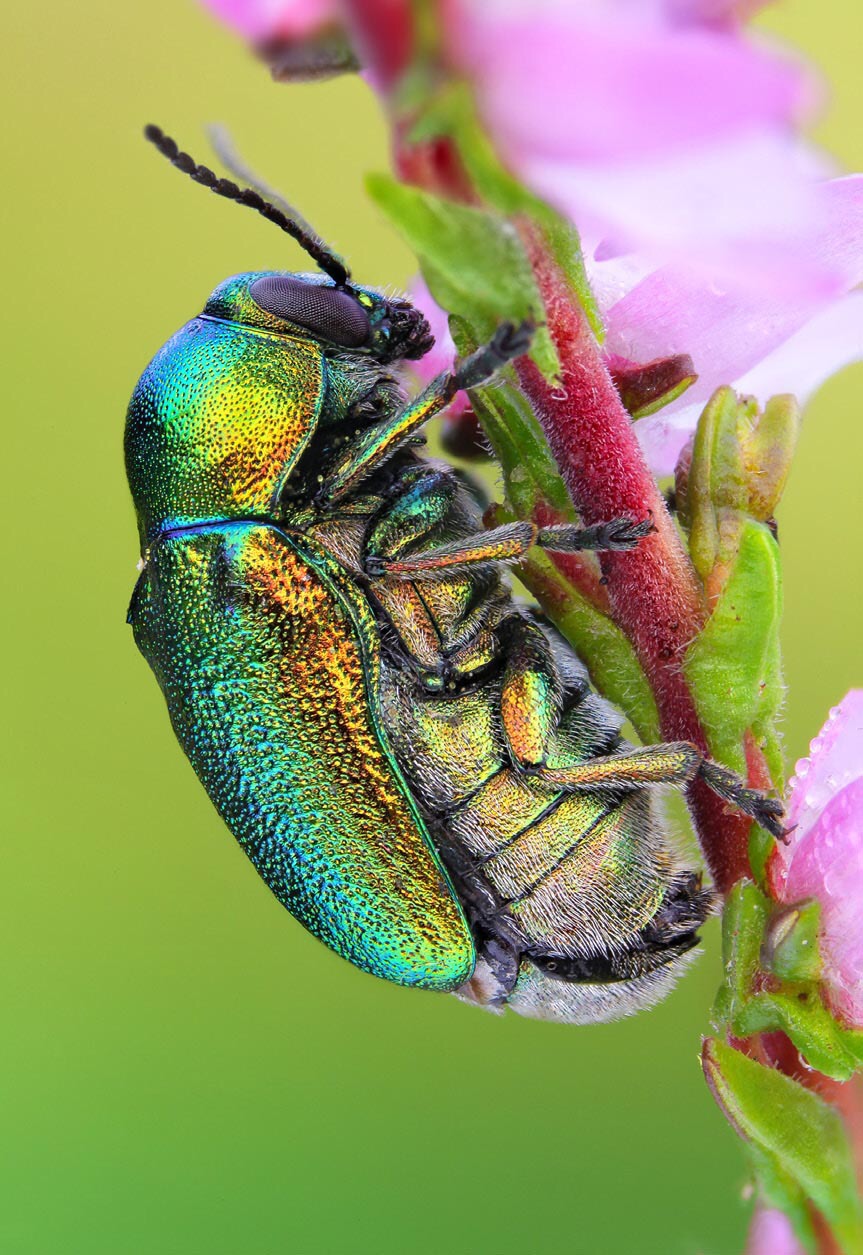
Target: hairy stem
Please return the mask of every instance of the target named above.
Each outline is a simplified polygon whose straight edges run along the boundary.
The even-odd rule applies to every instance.
[[[620,400],[590,326],[536,230],[528,225],[522,229],[547,310],[549,325],[560,356],[563,377],[557,389],[549,385],[531,362],[524,360],[519,367],[520,382],[541,423],[561,473],[581,518],[588,524],[617,517],[652,518],[656,531],[631,552],[603,554],[601,563],[613,619],[629,637],[655,695],[663,735],[668,739],[693,741],[706,754],[709,748],[681,667],[686,649],[707,620],[707,608],[702,588],[639,447],[631,419]],[[718,888],[723,891],[748,873],[748,821],[736,815],[698,780],[690,787],[689,798],[703,850]],[[747,745],[751,783],[768,786],[769,776],[757,745]]]

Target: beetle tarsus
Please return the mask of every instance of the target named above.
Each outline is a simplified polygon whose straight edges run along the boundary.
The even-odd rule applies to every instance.
[[[571,525],[553,525],[540,529],[537,541],[538,546],[554,552],[567,553],[589,551],[599,552],[606,551],[618,552],[630,550],[636,547],[642,539],[656,530],[652,520],[648,519],[639,522],[626,518],[618,518],[609,521],[582,527]]]
[[[536,323],[526,320],[517,325],[510,322],[501,323],[489,342],[459,364],[451,377],[452,393],[478,386],[489,379],[507,363],[525,354],[529,350]]]
[[[750,788],[733,772],[709,760],[702,760],[697,773],[712,791],[749,817],[778,840],[783,841],[788,831],[782,821],[785,811],[781,801],[761,791]]]

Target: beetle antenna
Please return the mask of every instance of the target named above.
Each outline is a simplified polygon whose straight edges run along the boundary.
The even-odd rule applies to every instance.
[[[157,126],[150,124],[145,127],[144,135],[173,165],[196,182],[225,198],[252,208],[289,235],[301,246],[323,272],[330,276],[338,287],[345,287],[350,277],[350,272],[342,260],[332,252],[302,218],[280,197],[274,198],[280,203],[274,203],[254,187],[241,187],[230,180],[218,177],[211,169],[195,162],[189,154],[179,149],[177,143]],[[241,173],[232,159],[224,161],[228,167],[245,179],[245,172]]]
[[[213,149],[220,162],[235,179],[251,188],[290,218],[299,228],[325,248],[323,242],[303,214],[278,191],[270,186],[258,175],[248,167],[238,153],[227,128],[220,124],[212,124],[207,129],[208,138]],[[340,263],[343,259],[337,258]]]

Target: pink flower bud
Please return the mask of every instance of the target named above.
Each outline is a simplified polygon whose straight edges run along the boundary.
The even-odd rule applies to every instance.
[[[863,1027],[863,689],[854,689],[833,709],[819,735],[811,743],[809,757],[798,761],[789,791],[788,820],[794,827],[788,845],[777,845],[769,866],[770,886],[778,900],[788,903],[811,897],[821,902],[821,944],[826,994],[836,1015],[851,1027]]]
[[[771,1208],[758,1207],[753,1217],[746,1248],[745,1255],[804,1255],[803,1249],[797,1240],[791,1223],[783,1212]]]

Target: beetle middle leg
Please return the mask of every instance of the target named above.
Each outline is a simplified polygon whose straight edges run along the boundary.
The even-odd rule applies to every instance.
[[[540,527],[528,521],[509,523],[400,559],[372,558],[367,567],[367,574],[408,579],[435,579],[465,568],[493,562],[508,563],[519,561],[534,547],[565,553],[584,551],[622,551],[633,548],[654,529],[652,521],[647,520],[640,522],[622,518],[585,527],[569,524]]]

